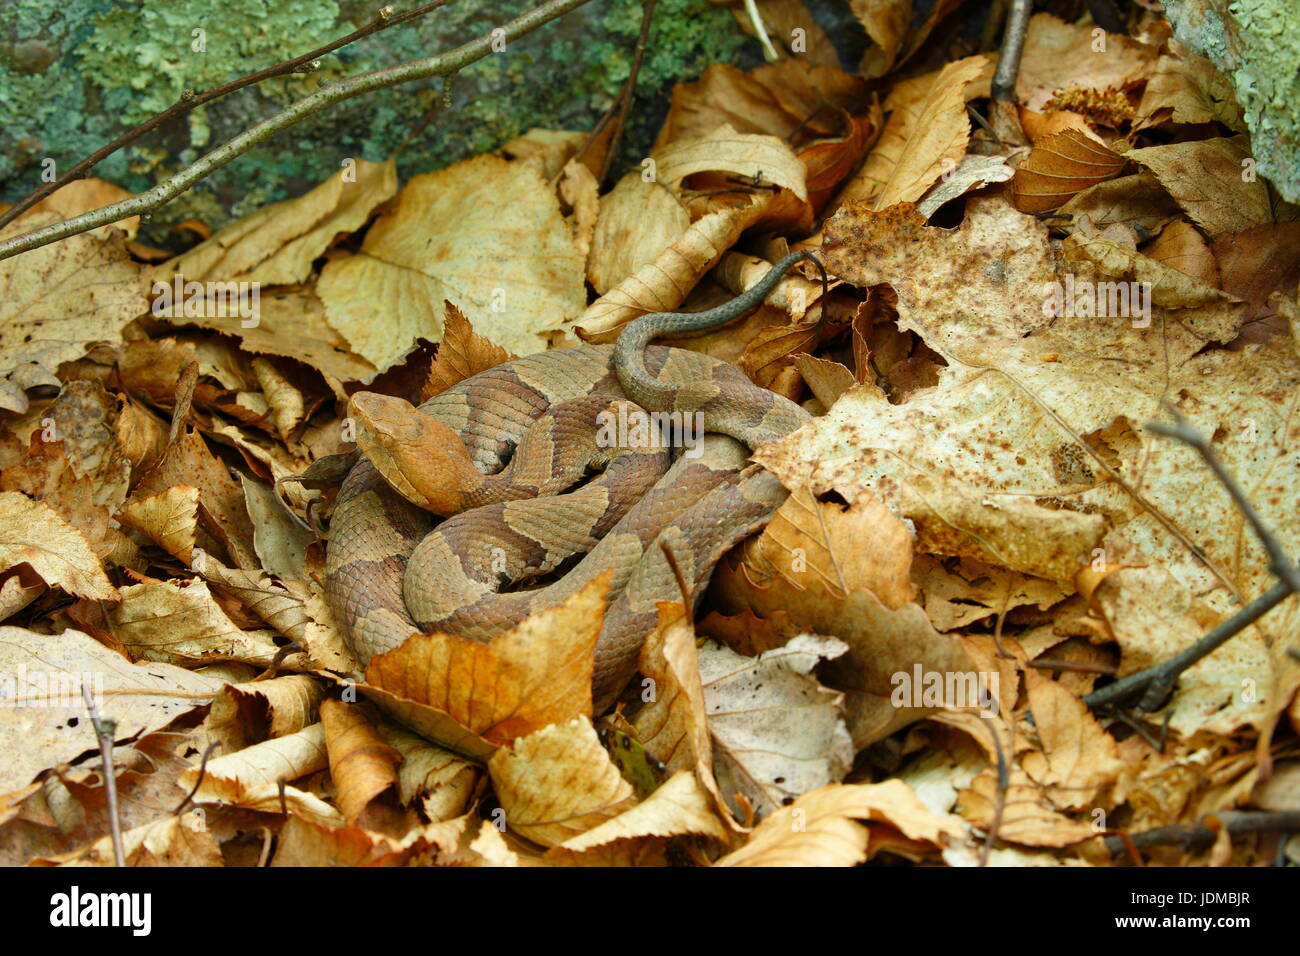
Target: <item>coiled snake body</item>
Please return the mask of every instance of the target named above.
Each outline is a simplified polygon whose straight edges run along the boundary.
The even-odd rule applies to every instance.
[[[679,585],[663,550],[667,547],[697,597],[717,560],[732,545],[764,524],[787,495],[775,478],[756,466],[743,467],[750,450],[786,435],[809,419],[798,405],[752,383],[731,365],[695,352],[647,345],[656,335],[704,331],[726,323],[759,304],[796,260],[813,257],[801,252],[784,257],[761,281],[738,298],[705,313],[649,313],[627,326],[614,346],[588,345],[519,358],[471,377],[426,401],[416,413],[405,402],[371,393],[353,395],[351,407],[364,457],[349,473],[336,502],[327,553],[327,595],[352,650],[361,661],[398,646],[416,631],[451,633],[485,642],[538,610],[558,604],[607,569],[612,572],[606,615],[597,648],[593,684],[597,709],[612,701],[635,670],[640,644],[656,622],[656,602],[680,600]],[[676,456],[644,427],[649,413],[669,414],[687,438],[701,415],[707,434]],[[498,593],[503,586],[550,573],[583,551],[587,555],[555,584],[534,590]],[[594,466],[604,472],[564,495]],[[450,517],[434,529],[430,512]]]

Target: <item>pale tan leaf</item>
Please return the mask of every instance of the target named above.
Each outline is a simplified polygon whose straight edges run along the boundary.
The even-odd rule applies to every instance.
[[[675,187],[690,175],[706,172],[725,173],[759,182],[777,185],[789,190],[802,201],[807,199],[805,169],[785,142],[773,136],[739,133],[725,124],[708,135],[695,139],[681,140],[663,147],[653,157],[656,163],[658,181]]]
[[[109,581],[98,558],[81,533],[43,502],[33,501],[17,491],[0,492],[0,570],[7,570],[21,564],[29,565],[48,585],[60,588],[76,596],[100,600],[114,600],[119,594]]]
[[[34,362],[52,370],[61,363],[81,358],[89,345],[98,342],[120,345],[124,326],[148,310],[145,275],[140,266],[130,260],[119,233],[105,240],[81,233],[0,262],[0,374],[5,375],[24,363]],[[0,241],[60,221],[62,217],[51,212],[25,216],[0,230]]]
[[[370,227],[360,254],[329,262],[316,286],[331,325],[347,337],[355,352],[383,370],[396,362],[422,337],[434,342],[441,338],[443,300],[453,301],[481,333],[516,354],[531,354],[545,347],[543,332],[578,314],[585,304],[582,262],[560,212],[555,194],[534,167],[484,155],[412,179],[397,197],[395,208]]]
[[[588,718],[579,717],[564,723],[557,723],[515,740],[510,747],[499,750],[487,764],[503,811],[506,827],[546,847],[561,844],[620,814],[636,803],[633,791],[610,760]]]
[[[1185,211],[1211,239],[1273,222],[1272,209],[1265,180],[1253,172],[1254,161],[1247,150],[1244,137],[1199,140],[1128,150],[1123,157],[1149,169]]]
[[[107,612],[108,623],[115,637],[138,658],[180,664],[210,663],[225,660],[241,661],[261,666],[269,665],[279,650],[270,631],[243,631],[229,618],[213,598],[205,580],[183,582],[148,581],[123,588],[121,603]]]
[[[80,688],[85,684],[102,715],[116,721],[116,737],[125,740],[162,727],[181,715],[205,705],[219,693],[225,682],[164,664],[133,664],[80,631],[67,630],[60,634],[38,634],[18,627],[1,627],[0,636],[0,698],[6,718],[0,722],[0,746],[7,757],[0,764],[0,794],[26,785],[36,773],[97,746]]]
[[[709,642],[700,650],[700,671],[709,728],[713,741],[714,767],[718,788],[737,816],[744,816],[736,794],[741,795],[760,819],[800,794],[841,779],[851,766],[853,748],[841,713],[842,695],[820,685],[811,672],[821,660],[837,658],[848,650],[846,643],[833,639],[800,634],[782,647],[765,652],[757,658],[748,658]]]
[[[832,784],[806,794],[772,814],[756,828],[745,846],[717,861],[717,866],[854,866],[871,857],[871,833],[876,823],[895,829],[909,839],[938,848],[962,835],[959,826],[925,808],[908,785],[896,779],[876,784],[862,785]]]
[[[210,239],[157,268],[159,280],[167,283],[177,274],[187,281],[212,280],[288,285],[304,281],[311,277],[313,262],[325,252],[339,234],[351,233],[364,225],[377,206],[397,193],[397,177],[393,159],[377,164],[362,159],[349,159],[340,170],[303,196],[263,206],[217,232]]]

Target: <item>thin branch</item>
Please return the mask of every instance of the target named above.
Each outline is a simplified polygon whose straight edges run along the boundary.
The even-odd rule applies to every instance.
[[[744,0],[744,9],[757,38],[763,50],[765,59],[769,62],[777,62],[781,57],[774,47],[767,33],[763,20],[754,0]]]
[[[116,727],[115,719],[101,717],[87,683],[82,680],[81,691],[87,709],[99,744],[103,769],[107,811],[116,867],[125,867],[126,863],[117,800],[116,778],[113,760],[113,749]]]
[[[1002,47],[991,87],[992,99],[1000,101],[1014,101],[1014,90],[1033,0],[1011,0]]]
[[[206,772],[206,766],[213,751],[222,745],[220,741],[212,741],[205,750],[202,756],[199,770],[194,785],[186,796],[177,806],[173,814],[179,816],[189,805],[203,782]]]
[[[597,183],[604,183],[612,166],[620,145],[626,118],[632,107],[638,78],[657,0],[643,0],[643,16],[630,73],[620,93],[620,100],[614,121],[614,125],[600,174],[597,178]]]
[[[1217,457],[1208,439],[1200,433],[1172,406],[1166,406],[1175,424],[1148,423],[1146,427],[1159,434],[1184,442],[1196,450],[1246,518],[1268,554],[1270,571],[1279,579],[1277,583],[1183,651],[1157,665],[1145,669],[1091,693],[1082,699],[1089,708],[1097,708],[1145,691],[1137,706],[1141,711],[1157,710],[1168,697],[1180,675],[1291,595],[1300,590],[1300,569],[1290,561],[1277,538],[1265,525],[1239,485]]]
[[[393,26],[408,22],[448,3],[452,0],[435,0],[422,6],[395,16],[391,6],[382,7],[371,22],[351,33],[313,51],[249,74],[228,83],[199,92],[186,89],[178,102],[124,133],[100,149],[86,157],[57,179],[41,186],[0,215],[0,229],[45,198],[70,182],[85,178],[104,159],[172,119],[185,115],[200,106],[270,78],[312,72],[319,67],[319,58],[363,38]]]
[[[989,727],[996,754],[997,782],[994,812],[988,832],[979,854],[979,867],[987,866],[990,851],[1000,829],[1004,812],[1007,794],[1010,784],[1010,771],[996,725],[990,721]]]
[[[1300,811],[1226,811],[1209,816],[1195,824],[1176,824],[1131,834],[1104,837],[1104,844],[1112,857],[1120,855],[1129,845],[1137,851],[1157,846],[1179,846],[1190,852],[1202,852],[1210,847],[1224,827],[1232,837],[1261,832],[1300,832]]]
[[[0,259],[4,259],[92,229],[156,210],[238,156],[283,130],[335,104],[373,91],[432,76],[453,73],[491,53],[494,42],[511,41],[584,4],[589,0],[550,0],[505,25],[448,53],[341,80],[321,89],[237,135],[178,173],[139,195],[32,231],[0,243]]]

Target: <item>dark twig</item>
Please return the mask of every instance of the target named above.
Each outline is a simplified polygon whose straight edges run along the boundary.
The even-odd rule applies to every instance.
[[[339,80],[320,89],[240,133],[184,169],[139,195],[66,219],[0,242],[1,260],[95,228],[158,209],[240,155],[287,128],[335,104],[373,91],[432,76],[446,76],[490,54],[498,37],[509,42],[578,7],[589,0],[549,0],[489,34],[485,34],[450,52]]]
[[[641,26],[629,75],[620,93],[619,102],[614,119],[614,124],[608,146],[597,182],[604,184],[619,149],[627,115],[631,110],[635,95],[636,85],[645,50],[657,0],[643,0],[643,13]]]
[[[1211,846],[1219,833],[1225,828],[1232,837],[1261,832],[1300,832],[1300,811],[1227,811],[1205,817],[1195,824],[1175,824],[1127,835],[1127,840],[1122,835],[1106,836],[1103,841],[1112,858],[1120,855],[1130,844],[1136,851],[1158,846],[1178,846],[1187,851],[1195,853],[1203,852]]]
[[[83,680],[81,684],[82,695],[99,744],[103,769],[107,811],[114,854],[115,866],[122,867],[126,866],[120,819],[118,811],[116,779],[113,758],[113,748],[117,721],[111,718],[101,717],[87,683]]]
[[[391,6],[382,7],[371,22],[351,33],[313,51],[249,74],[228,83],[199,92],[186,90],[178,102],[124,133],[103,147],[86,157],[57,179],[38,188],[0,215],[0,229],[49,195],[70,182],[85,178],[104,159],[172,119],[182,116],[200,106],[270,78],[312,72],[319,67],[319,58],[363,38],[393,26],[408,22],[447,4],[451,0],[436,0],[395,16]]]
[[[1300,570],[1287,557],[1279,541],[1264,524],[1242,489],[1220,462],[1209,441],[1202,435],[1172,406],[1167,406],[1175,424],[1148,423],[1147,428],[1159,434],[1184,442],[1195,449],[1241,511],[1261,541],[1269,558],[1269,569],[1279,579],[1276,584],[1180,653],[1152,667],[1145,669],[1089,694],[1082,699],[1089,708],[1097,708],[1145,691],[1137,706],[1141,711],[1157,710],[1169,696],[1179,675],[1232,638],[1275,606],[1300,589]]]
[[[989,853],[1000,829],[1006,801],[1007,792],[1010,785],[1009,769],[996,726],[990,721],[989,727],[996,755],[997,777],[996,797],[993,817],[984,843],[980,850],[979,864],[982,868],[987,865]]]
[[[173,813],[175,815],[180,815],[190,804],[201,785],[206,773],[206,766],[213,751],[222,745],[220,741],[212,741],[205,750],[202,756],[198,774],[193,786],[187,795],[177,806]]]

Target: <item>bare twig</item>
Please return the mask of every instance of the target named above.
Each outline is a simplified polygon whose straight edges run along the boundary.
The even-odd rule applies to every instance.
[[[636,85],[644,54],[657,0],[643,0],[643,13],[640,32],[636,45],[630,73],[621,92],[610,139],[600,174],[597,178],[597,183],[603,183],[607,177],[619,148],[627,115],[631,110],[635,95]]]
[[[767,33],[763,20],[754,0],[744,0],[744,9],[757,38],[763,50],[765,59],[769,62],[776,62],[781,57],[774,47]]]
[[[1276,584],[1180,653],[1152,667],[1144,669],[1082,698],[1088,707],[1094,708],[1115,702],[1145,690],[1137,706],[1142,711],[1156,710],[1165,702],[1180,674],[1211,653],[1285,599],[1300,590],[1300,569],[1288,559],[1279,541],[1264,524],[1242,489],[1220,462],[1209,441],[1201,434],[1172,406],[1166,406],[1174,421],[1172,426],[1148,422],[1147,428],[1159,434],[1184,442],[1196,450],[1242,512],[1262,543],[1269,558],[1269,569],[1279,579]]]
[[[1175,824],[1133,834],[1109,836],[1104,838],[1106,848],[1113,858],[1130,846],[1136,851],[1158,846],[1179,846],[1190,852],[1202,852],[1212,845],[1219,832],[1225,828],[1232,837],[1261,832],[1300,832],[1300,811],[1227,811],[1209,816],[1194,824]]]
[[[141,194],[0,242],[0,259],[4,259],[92,229],[156,210],[238,156],[283,130],[337,103],[377,90],[428,77],[453,73],[491,53],[495,42],[513,40],[584,4],[588,0],[550,0],[504,25],[450,52],[341,80],[323,88],[235,136],[178,173]]]
[[[992,845],[1000,829],[1010,782],[1009,769],[997,729],[996,725],[990,722],[989,727],[996,754],[997,780],[996,795],[993,817],[986,838],[979,855],[979,865],[984,868],[987,864]]]
[[[128,131],[85,158],[57,179],[38,188],[0,215],[0,229],[46,197],[70,182],[84,178],[104,159],[169,121],[185,114],[200,106],[270,78],[310,72],[318,68],[320,58],[342,47],[387,28],[411,21],[447,4],[451,0],[436,0],[395,16],[391,6],[382,7],[371,22],[351,33],[313,51],[249,74],[223,85],[199,92],[186,90],[178,102]]]
[[[205,750],[202,756],[198,773],[194,785],[186,796],[177,806],[173,813],[175,815],[180,815],[190,804],[201,785],[205,776],[207,763],[213,751],[221,745],[221,741],[212,741]]]
[[[1012,0],[1007,19],[1003,42],[991,89],[992,98],[996,101],[1013,101],[1015,97],[1014,89],[1032,6],[1032,0]]]
[[[83,680],[80,689],[99,744],[103,769],[107,811],[114,854],[115,866],[122,867],[126,866],[120,819],[118,812],[116,778],[113,760],[113,749],[116,727],[115,719],[101,717],[87,683]]]

